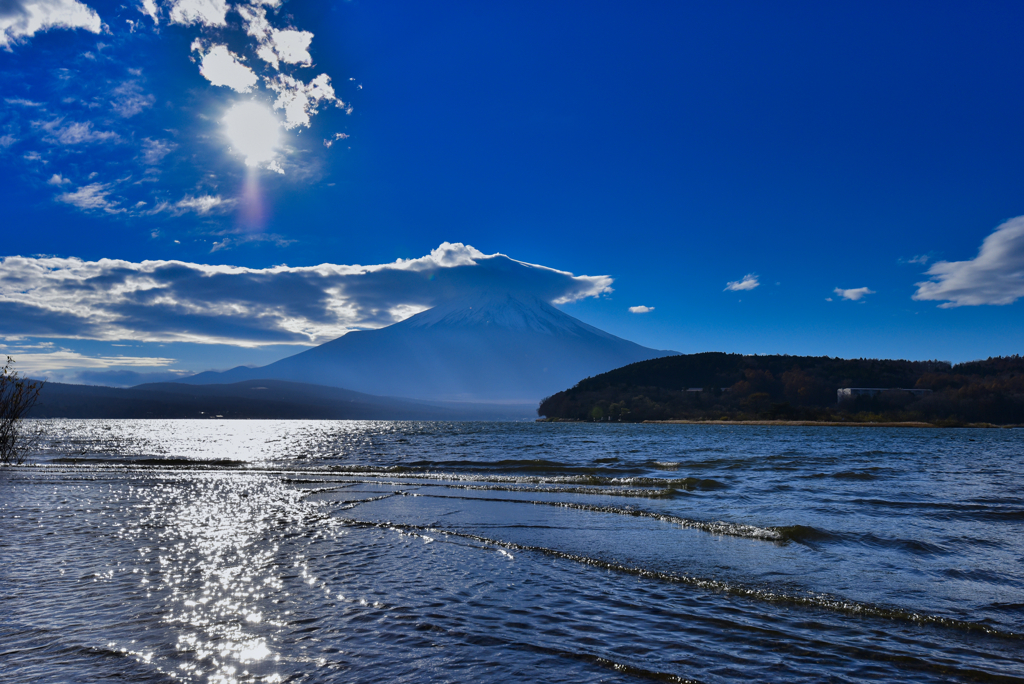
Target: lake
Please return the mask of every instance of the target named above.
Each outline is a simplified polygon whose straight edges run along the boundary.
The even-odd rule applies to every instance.
[[[6,682],[294,682],[493,681],[515,682],[944,681],[1024,682],[1024,467],[1021,430],[915,429],[688,425],[338,421],[120,421],[51,420],[28,422],[40,442],[28,465],[0,470],[0,675]]]

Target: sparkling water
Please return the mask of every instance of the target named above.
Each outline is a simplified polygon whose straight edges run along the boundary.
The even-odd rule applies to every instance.
[[[30,422],[41,441],[28,465],[0,470],[0,679],[13,682],[172,681],[194,682],[593,681],[1024,681],[1024,474],[1021,431],[745,426],[303,421],[49,421]]]

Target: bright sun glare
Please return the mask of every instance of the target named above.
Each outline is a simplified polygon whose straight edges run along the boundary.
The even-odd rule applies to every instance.
[[[265,106],[255,102],[246,102],[235,105],[227,111],[222,121],[228,138],[234,151],[245,156],[246,166],[256,166],[270,161],[274,158],[280,135],[280,123],[271,111]]]

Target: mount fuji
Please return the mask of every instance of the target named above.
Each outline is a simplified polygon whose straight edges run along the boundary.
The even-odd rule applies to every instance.
[[[238,367],[221,373],[205,372],[179,381],[191,384],[217,384],[259,379],[273,379],[340,387],[369,394],[441,401],[476,402],[536,402],[587,377],[640,361],[679,353],[650,349],[615,336],[580,321],[532,295],[513,292],[491,292],[452,300],[381,329],[351,332],[319,346],[259,368]]]

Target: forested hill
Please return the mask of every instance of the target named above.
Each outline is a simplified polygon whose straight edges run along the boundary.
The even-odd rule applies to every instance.
[[[863,420],[916,420],[951,424],[973,422],[1024,423],[1024,358],[1015,355],[953,365],[946,362],[789,356],[752,356],[710,352],[660,358],[631,364],[585,380],[542,401],[537,414],[556,419],[630,421],[680,419],[710,420],[729,419]],[[837,404],[837,389],[844,387],[900,388],[933,390],[924,396],[895,392],[876,397],[860,397]]]

